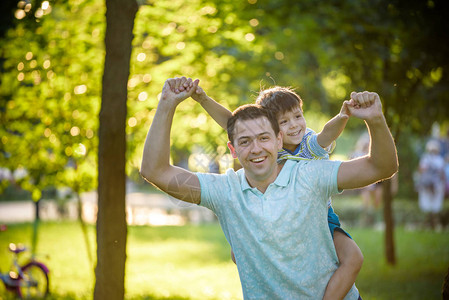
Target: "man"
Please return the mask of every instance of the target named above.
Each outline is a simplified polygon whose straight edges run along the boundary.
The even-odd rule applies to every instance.
[[[371,136],[371,151],[367,156],[346,162],[326,161],[289,161],[277,164],[277,154],[282,145],[282,137],[276,119],[266,110],[256,105],[247,105],[236,110],[228,122],[229,149],[234,158],[238,158],[243,168],[236,172],[229,170],[224,175],[193,173],[169,164],[170,146],[170,130],[176,106],[195,91],[200,81],[183,78],[167,79],[163,87],[158,107],[145,143],[141,172],[142,176],[165,192],[182,200],[208,207],[217,215],[224,233],[234,252],[245,299],[322,299],[330,277],[337,268],[338,260],[327,225],[327,199],[343,189],[358,188],[391,176],[397,171],[398,166],[395,146],[382,112],[381,101],[376,93],[352,93],[351,98],[363,97],[375,103],[368,107],[355,107],[353,100],[349,101],[352,116],[365,120]],[[354,285],[344,299],[359,299],[359,294]]]

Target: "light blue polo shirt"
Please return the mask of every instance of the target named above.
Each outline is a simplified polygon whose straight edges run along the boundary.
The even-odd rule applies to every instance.
[[[264,194],[255,188],[250,187],[245,177],[243,169],[236,171],[230,169],[224,174],[207,174],[197,173],[201,186],[201,205],[211,209],[217,216],[227,240],[233,249],[236,259],[244,297],[246,299],[322,299],[328,281],[337,268],[338,260],[327,222],[327,201],[331,195],[338,193],[337,182],[337,173],[341,162],[323,160],[315,161],[297,161],[287,160],[274,183],[270,184]],[[358,299],[358,291],[354,285],[345,299]]]

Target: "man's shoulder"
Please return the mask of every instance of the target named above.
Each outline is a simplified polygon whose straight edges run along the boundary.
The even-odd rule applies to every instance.
[[[308,172],[312,171],[316,169],[318,170],[325,169],[337,166],[341,164],[341,161],[327,160],[321,160],[312,159],[308,160],[287,160],[285,165],[289,164],[292,171],[297,172]]]
[[[240,169],[236,171],[231,168],[224,171],[226,172],[222,174],[214,173],[203,173],[199,172],[195,173],[201,182],[210,184],[212,183],[217,185],[235,182],[239,182],[241,177],[244,173],[243,169]]]

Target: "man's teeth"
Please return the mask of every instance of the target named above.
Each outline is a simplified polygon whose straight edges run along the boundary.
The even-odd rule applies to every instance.
[[[257,162],[255,163],[260,162],[264,160],[264,158],[255,158],[257,159],[252,159],[252,162]]]

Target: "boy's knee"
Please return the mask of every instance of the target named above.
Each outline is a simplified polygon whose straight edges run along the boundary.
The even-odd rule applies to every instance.
[[[351,264],[354,266],[352,267],[358,271],[356,272],[360,271],[361,268],[363,264],[364,258],[362,253],[359,247],[354,243],[355,247],[355,248],[352,255]]]
[[[343,261],[341,261],[341,265],[345,265],[353,270],[358,273],[361,269],[363,264],[364,258],[362,253],[360,249],[356,244],[355,241],[350,247],[348,250],[347,254]]]

